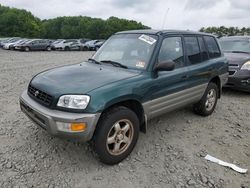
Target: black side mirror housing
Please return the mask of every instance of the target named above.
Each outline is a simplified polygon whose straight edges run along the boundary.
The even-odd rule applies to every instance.
[[[171,71],[175,69],[175,62],[171,60],[167,60],[169,61],[163,61],[158,63],[155,68],[154,70],[157,71]]]

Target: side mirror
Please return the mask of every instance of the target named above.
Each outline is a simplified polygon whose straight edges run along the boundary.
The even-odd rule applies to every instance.
[[[158,63],[155,68],[154,70],[157,71],[171,71],[175,69],[175,62],[171,60],[167,60],[169,61],[163,61]]]

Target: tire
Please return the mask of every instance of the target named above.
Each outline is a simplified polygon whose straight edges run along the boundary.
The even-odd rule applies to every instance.
[[[47,48],[46,46],[46,51],[51,51],[52,49],[49,45]]]
[[[129,109],[125,107],[120,106],[120,107],[113,108],[107,112],[102,115],[97,126],[93,141],[94,141],[94,148],[96,152],[99,157],[100,161],[106,164],[113,165],[118,163],[125,159],[132,151],[137,142],[139,135],[139,121],[137,116],[134,112]]]
[[[29,52],[30,50],[30,48],[29,47],[25,47],[24,50],[24,51]]]
[[[85,46],[81,49],[84,51],[88,51],[89,50],[88,47]]]
[[[98,51],[100,47],[95,47],[95,51]]]
[[[70,49],[67,45],[64,49],[64,51],[70,51]]]
[[[194,104],[193,109],[195,113],[200,115],[203,116],[208,116],[212,114],[216,106],[218,98],[219,93],[218,86],[214,83],[210,82],[212,83],[209,83],[207,88],[202,98],[198,103]]]

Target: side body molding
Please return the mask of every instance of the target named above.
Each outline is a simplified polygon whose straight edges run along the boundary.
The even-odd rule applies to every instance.
[[[146,102],[142,104],[144,109],[145,115],[147,116],[147,120],[151,119],[165,113],[193,103],[198,102],[202,97],[206,89],[208,84],[204,84],[200,85],[190,88],[171,94],[162,97]]]

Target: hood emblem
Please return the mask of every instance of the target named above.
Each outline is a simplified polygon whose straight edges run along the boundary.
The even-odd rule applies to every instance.
[[[34,94],[36,98],[39,94],[39,91],[37,91],[34,93]]]

